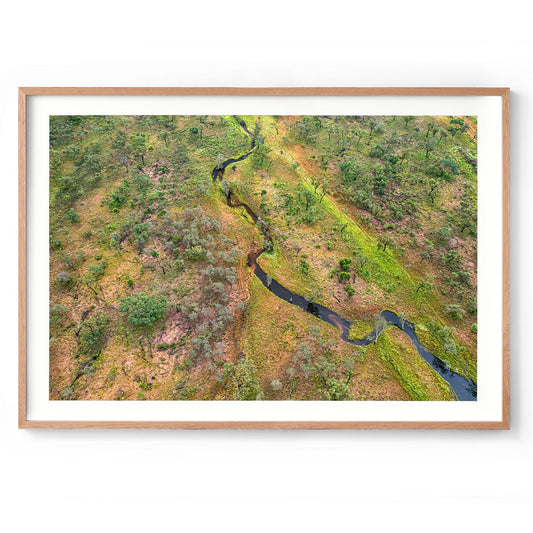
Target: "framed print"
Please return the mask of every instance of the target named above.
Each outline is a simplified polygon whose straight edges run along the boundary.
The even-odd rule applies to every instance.
[[[509,89],[491,88],[21,88],[19,93],[20,277],[19,426],[30,428],[509,428]]]

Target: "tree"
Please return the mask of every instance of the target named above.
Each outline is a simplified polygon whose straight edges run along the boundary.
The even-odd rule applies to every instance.
[[[311,181],[313,188],[313,189],[314,194],[318,194],[317,193],[318,188],[322,186],[322,179],[318,176],[313,176],[311,177]]]
[[[375,129],[377,125],[377,121],[375,117],[373,117],[369,116],[368,118],[367,116],[367,123],[370,131],[369,132],[368,142],[367,145],[370,145],[371,140]]]
[[[398,316],[401,329],[404,329],[405,323],[407,319],[407,313],[404,311],[402,311]]]
[[[386,252],[387,247],[392,247],[394,243],[393,239],[389,236],[387,235],[383,235],[379,237],[377,245],[378,250],[381,249]]]
[[[437,125],[433,122],[431,122],[427,125],[426,138],[428,138],[431,133],[432,137],[435,137],[436,133],[439,131]]]
[[[459,117],[455,117],[457,118],[452,118],[450,121],[450,126],[451,126],[449,130],[451,133],[453,138],[457,133],[458,132],[462,132],[466,131],[467,127],[469,127],[465,125],[465,120]]]
[[[374,328],[374,342],[377,342],[378,338],[388,325],[387,321],[382,315],[378,315],[378,316],[375,321]]]
[[[95,315],[90,317],[81,324],[78,333],[80,341],[80,351],[84,353],[96,353],[104,348],[107,338],[107,327],[111,320],[105,315],[101,313]]]
[[[131,140],[131,145],[134,155],[138,158],[140,158],[143,166],[145,165],[144,155],[146,151],[146,135],[143,133],[138,133],[133,136]]]
[[[364,168],[361,163],[355,160],[348,160],[342,162],[339,166],[341,173],[342,178],[345,183],[354,183],[362,176],[364,172]]]
[[[272,163],[272,159],[269,155],[272,149],[268,146],[264,144],[262,137],[259,137],[255,147],[250,158],[254,167],[257,168],[262,168],[268,170]]]
[[[315,201],[315,197],[312,192],[304,188],[303,192],[300,197],[305,203],[305,208],[306,212],[309,211],[310,207],[314,205]]]
[[[219,170],[223,169],[224,155],[219,153],[216,159],[216,168]]]
[[[257,139],[262,129],[262,126],[259,120],[256,120],[254,125],[254,129],[253,134],[252,134],[255,139]]]
[[[164,130],[160,132],[159,137],[165,144],[165,146],[168,146],[168,144],[170,137],[170,133],[166,130]]]
[[[429,137],[428,139],[427,137],[423,145],[423,148],[425,152],[425,158],[428,159],[430,154],[435,148],[437,144],[437,143],[434,137]]]
[[[408,128],[409,124],[414,121],[416,117],[414,116],[404,116],[403,118],[405,123],[405,127]]]
[[[405,161],[410,155],[410,151],[407,149],[403,149],[398,155],[400,166],[403,166],[403,164]]]
[[[418,287],[417,288],[416,293],[418,294],[420,290],[423,290],[428,292],[434,289],[434,285],[433,280],[434,282],[435,276],[432,274],[428,274],[425,279],[420,282]]]
[[[440,191],[439,185],[440,185],[438,181],[432,178],[431,178],[427,181],[428,189],[428,195],[432,205],[434,205],[437,197]]]
[[[221,183],[222,190],[225,196],[227,197],[230,195],[231,191],[231,184],[227,181],[223,179]]]
[[[127,313],[127,320],[134,326],[150,327],[163,315],[167,308],[167,300],[163,295],[159,298],[152,295],[148,295],[144,293],[139,293],[132,296],[119,299],[119,312]]]
[[[437,142],[437,144],[440,144],[441,141],[446,138],[448,134],[447,133],[444,129],[440,129],[439,132],[439,138]]]

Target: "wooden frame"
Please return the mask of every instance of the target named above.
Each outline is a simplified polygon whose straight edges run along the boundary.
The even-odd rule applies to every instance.
[[[20,428],[110,428],[181,429],[509,429],[510,425],[510,199],[510,90],[506,88],[320,88],[313,87],[299,88],[187,88],[93,87],[25,87],[19,89],[19,335],[19,406],[18,419]],[[259,96],[496,96],[502,99],[502,203],[503,207],[502,218],[503,243],[502,256],[502,312],[502,404],[501,421],[436,421],[432,422],[376,421],[345,421],[341,422],[323,421],[282,422],[248,421],[80,421],[28,420],[27,415],[27,324],[26,320],[27,304],[27,253],[26,192],[27,156],[26,151],[27,97],[40,95],[147,96],[179,96],[194,95],[217,96],[222,95]]]

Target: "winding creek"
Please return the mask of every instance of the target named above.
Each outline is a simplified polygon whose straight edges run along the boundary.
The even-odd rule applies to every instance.
[[[377,341],[378,333],[373,331],[363,339],[357,340],[352,340],[347,337],[352,323],[326,307],[308,300],[304,297],[291,291],[267,275],[256,261],[266,248],[258,251],[248,253],[248,263],[254,273],[264,286],[281,299],[314,315],[321,320],[340,329],[341,339],[345,342],[358,346],[364,346]],[[471,380],[467,379],[451,370],[438,358],[425,349],[416,335],[414,324],[406,320],[402,320],[394,311],[385,310],[379,315],[387,322],[387,326],[395,326],[406,334],[419,354],[450,386],[459,401],[477,401],[477,385]],[[227,159],[211,171],[213,180],[222,179],[227,166],[242,161],[251,155],[255,148],[257,141],[255,137],[248,129],[244,121],[235,116],[233,117],[252,141],[250,150],[240,157]],[[256,224],[259,218],[248,205],[237,201],[230,190],[226,194],[227,205],[234,208],[243,207]],[[272,238],[266,226],[262,224],[260,228],[265,239],[271,243]]]

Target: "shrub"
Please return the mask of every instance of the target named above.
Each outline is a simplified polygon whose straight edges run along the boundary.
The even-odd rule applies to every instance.
[[[435,241],[441,244],[443,244],[448,243],[450,239],[452,236],[452,231],[451,226],[447,225],[437,229],[434,233],[435,237]]]
[[[62,286],[66,286],[70,284],[72,280],[72,279],[71,275],[67,272],[63,271],[61,273],[60,271],[56,277],[56,279],[57,283]]]
[[[466,313],[466,311],[459,306],[455,304],[450,304],[445,306],[445,314],[451,318],[455,320],[459,320],[463,318],[463,317]]]
[[[281,380],[277,379],[275,379],[271,381],[271,388],[275,391],[277,391],[281,389],[283,385],[282,384]]]
[[[376,145],[371,149],[370,154],[371,157],[381,158],[385,155],[385,151],[382,145]]]
[[[333,401],[339,401],[350,400],[352,397],[349,386],[344,382],[331,378],[327,380],[327,389],[323,391],[324,396],[326,400]]]
[[[261,400],[262,393],[259,381],[256,376],[256,368],[252,361],[246,359],[242,359],[233,367],[233,379],[234,391],[233,396],[234,400],[245,401]]]
[[[119,373],[119,371],[117,367],[112,367],[108,374],[107,373],[106,380],[109,381],[114,381],[116,377]]]
[[[152,295],[148,295],[144,293],[139,293],[130,297],[119,298],[119,312],[128,313],[127,319],[133,326],[142,326],[147,327],[151,326],[163,315],[167,308],[167,301],[164,296],[158,297]]]
[[[188,260],[193,261],[205,261],[207,254],[206,250],[199,245],[196,245],[188,248],[184,251],[184,255]]]
[[[120,245],[119,234],[117,233],[112,233],[110,236],[110,248],[115,250],[119,250],[120,249]]]
[[[453,158],[448,155],[445,158],[440,160],[440,164],[444,167],[448,169],[451,173],[454,176],[458,174],[458,166],[456,162]]]
[[[79,222],[80,218],[79,216],[73,208],[72,208],[68,210],[65,216],[66,219],[74,224]]]
[[[104,274],[107,266],[107,262],[103,261],[101,264],[97,264],[91,265],[88,266],[89,276],[92,280],[96,280],[101,278]]]
[[[306,275],[309,273],[310,267],[309,263],[304,259],[300,259],[299,263],[298,264],[298,268],[301,273]]]
[[[152,389],[152,384],[146,379],[148,378],[141,378],[139,381],[139,388],[144,391],[147,391]]]
[[[129,184],[125,183],[120,186],[111,193],[108,201],[111,208],[115,210],[119,209],[124,205],[127,200],[129,191],[128,185]]]
[[[62,242],[58,239],[52,236],[51,235],[49,240],[50,242],[50,250],[61,250],[63,247]]]
[[[352,260],[351,258],[344,258],[339,261],[339,265],[342,270],[343,271],[347,271],[349,270],[351,266]]]
[[[450,269],[457,269],[461,267],[461,258],[457,250],[453,249],[446,254],[440,254],[440,258],[442,262],[446,264]]]
[[[74,390],[72,386],[68,386],[60,392],[61,399],[64,400],[74,400],[75,398]]]
[[[339,281],[342,282],[340,283],[349,281],[351,276],[350,275],[348,272],[342,271],[339,275]]]
[[[147,175],[140,173],[135,173],[132,180],[134,186],[141,195],[147,192],[149,188],[150,184],[150,179]]]
[[[62,321],[64,317],[68,314],[68,308],[60,304],[53,306],[50,310],[50,316],[49,320],[51,325],[59,325]]]

